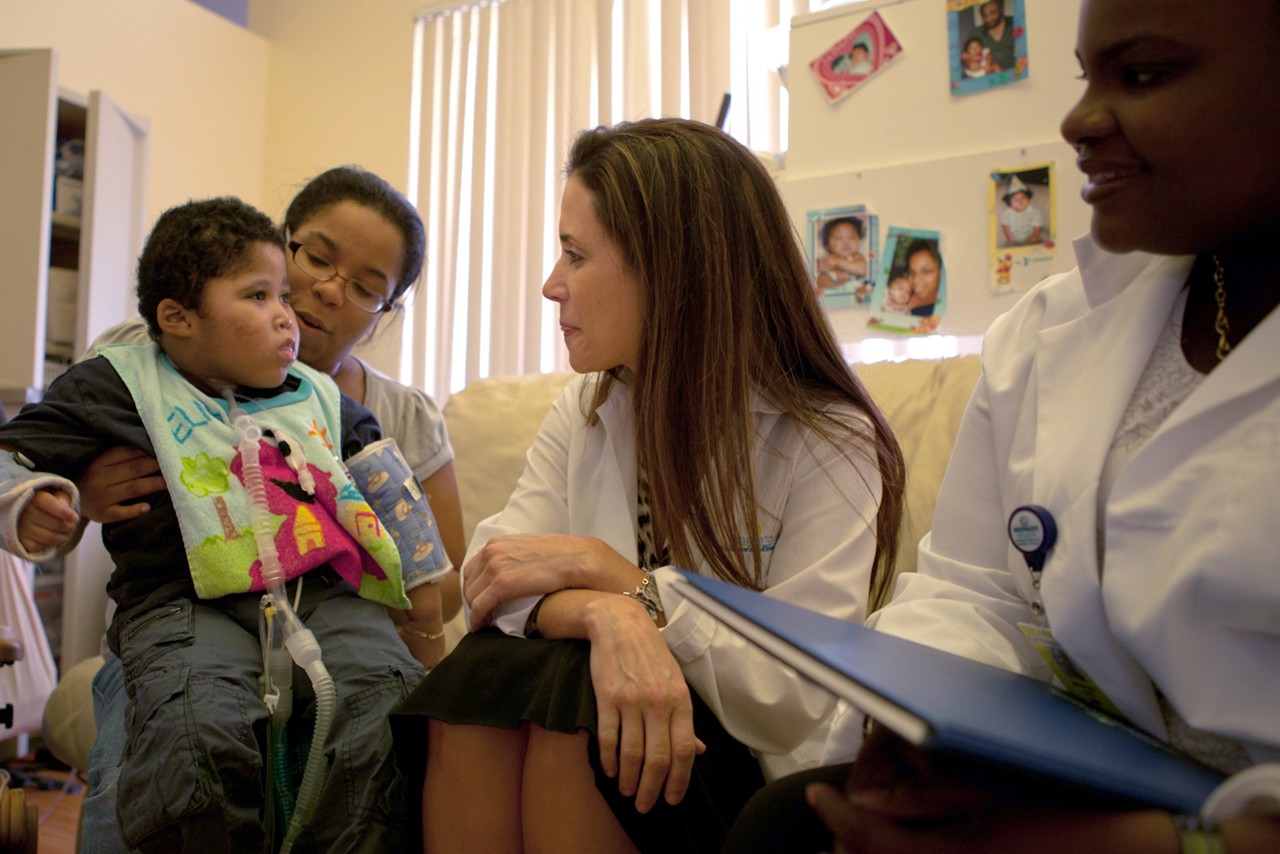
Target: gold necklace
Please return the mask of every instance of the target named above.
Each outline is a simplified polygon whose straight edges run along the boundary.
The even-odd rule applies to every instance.
[[[1216,355],[1219,362],[1225,359],[1232,347],[1228,339],[1229,325],[1225,310],[1226,297],[1224,272],[1218,256],[1214,252],[1213,259],[1214,266],[1215,300],[1217,307],[1217,313],[1215,323],[1215,330],[1218,334],[1219,338],[1216,349]]]

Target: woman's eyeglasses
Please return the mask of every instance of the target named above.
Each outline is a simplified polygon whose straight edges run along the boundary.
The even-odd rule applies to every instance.
[[[286,234],[286,240],[290,255],[298,269],[319,283],[335,280],[343,282],[345,298],[361,310],[370,314],[376,314],[388,308],[391,301],[387,296],[355,279],[342,276],[333,264],[322,256],[310,250],[303,244],[291,239]]]

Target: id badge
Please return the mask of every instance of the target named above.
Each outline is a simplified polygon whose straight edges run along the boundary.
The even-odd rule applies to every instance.
[[[1019,628],[1027,639],[1039,652],[1061,684],[1072,698],[1112,716],[1124,720],[1124,716],[1089,676],[1075,665],[1047,627],[1019,622]]]

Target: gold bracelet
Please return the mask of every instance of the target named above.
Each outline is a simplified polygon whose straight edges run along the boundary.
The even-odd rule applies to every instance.
[[[441,631],[436,633],[423,632],[412,627],[405,623],[399,627],[398,632],[407,632],[416,637],[431,641],[438,640],[445,636],[445,631]]]

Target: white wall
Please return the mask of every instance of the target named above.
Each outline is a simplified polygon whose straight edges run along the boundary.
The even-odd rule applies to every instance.
[[[414,11],[422,7],[422,0],[375,0],[356,4],[347,0],[251,0],[249,28],[270,40],[269,117],[265,142],[267,210],[280,215],[297,189],[310,177],[332,166],[355,163],[376,173],[403,192],[408,192],[409,126]],[[392,376],[399,374],[399,327],[385,324],[359,353]]]
[[[91,90],[102,90],[127,112],[147,119],[150,128],[146,209],[148,226],[162,210],[193,197],[233,194],[278,215],[264,195],[269,44],[264,39],[187,0],[0,0],[0,48],[52,47],[58,54],[59,86],[83,96]]]
[[[421,0],[379,0],[358,4],[345,0],[259,0],[250,4],[250,28],[271,42],[269,114],[266,140],[266,186],[281,210],[296,188],[313,175],[338,164],[355,163],[377,173],[403,192],[407,190],[413,20],[413,11],[422,5]]]
[[[273,0],[251,3],[248,30],[188,0],[0,0],[0,47],[53,47],[58,53],[60,86],[82,95],[95,88],[108,93],[124,110],[148,119],[150,131],[147,225],[164,209],[193,197],[233,193],[278,219],[297,188],[311,176],[333,165],[356,162],[378,173],[402,191],[407,189],[408,140],[413,11],[422,5],[414,0],[386,0],[357,4],[341,0]],[[363,352],[385,371],[398,371],[398,330],[388,327]]]
[[[337,163],[359,163],[407,191],[413,16],[423,0],[383,0],[355,5],[347,0],[252,0],[249,32],[186,0],[0,0],[0,47],[53,47],[58,51],[62,86],[81,93],[99,88],[152,125],[148,217],[189,197],[233,192],[278,217],[297,188],[309,177]],[[1075,192],[1079,180],[1056,128],[1081,89],[1073,53],[1079,0],[1027,0],[1031,78],[996,91],[953,99],[948,90],[945,7],[941,0],[892,0],[852,5],[796,18],[791,35],[789,151],[779,181],[802,231],[807,208],[842,204],[877,183],[895,190],[860,200],[881,215],[881,234],[892,224],[942,228],[952,294],[943,332],[977,335],[1014,298],[990,294],[985,278],[971,273],[986,264],[986,195],[979,181],[962,192],[949,176],[945,194],[930,183],[948,157],[965,170],[979,161],[994,168],[1016,165],[1023,153],[1058,147],[1059,221],[1062,237],[1085,231],[1088,215]],[[827,104],[806,64],[877,7],[907,50],[891,68],[836,105]],[[398,372],[398,330],[391,327],[362,352],[392,374]],[[835,310],[832,321],[844,341],[866,337],[865,314]],[[928,205],[941,214],[909,223]],[[1064,246],[1057,266],[1071,267],[1070,251]]]
[[[946,10],[943,0],[891,0],[855,4],[792,19],[788,80],[790,100],[789,150],[778,180],[800,234],[806,234],[806,212],[859,202],[880,216],[881,241],[891,225],[941,231],[949,301],[940,332],[963,336],[981,335],[993,318],[1013,304],[1018,294],[996,294],[991,291],[988,215],[990,210],[988,170],[1056,162],[1057,246],[1055,259],[1042,272],[1060,272],[1075,266],[1069,240],[1088,231],[1089,211],[1077,193],[1081,182],[1072,151],[1059,137],[1060,120],[1083,90],[1074,51],[1079,0],[1025,0],[1030,77],[994,90],[957,97],[950,94]],[[876,10],[905,48],[894,63],[837,103],[829,104],[807,64]],[[868,330],[866,309],[832,309],[828,316],[843,343],[885,334]]]

